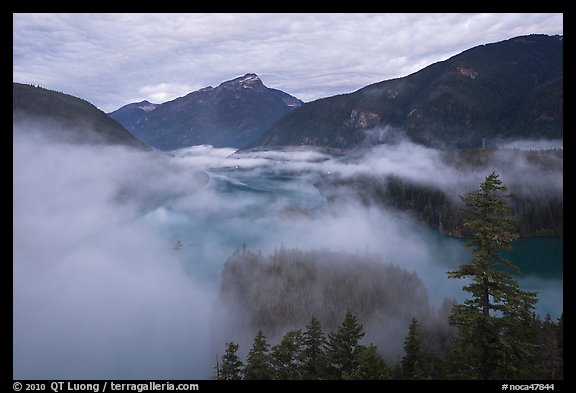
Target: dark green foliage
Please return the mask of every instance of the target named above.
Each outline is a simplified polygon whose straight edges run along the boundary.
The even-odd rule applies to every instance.
[[[496,280],[489,276],[499,263],[517,274],[518,269],[500,255],[500,251],[511,251],[511,243],[517,236],[514,231],[511,218],[506,215],[510,207],[504,200],[510,197],[495,171],[494,172],[486,177],[479,190],[472,192],[461,198],[465,205],[462,211],[466,217],[465,225],[472,233],[472,238],[466,245],[473,250],[474,257],[472,262],[461,265],[458,271],[449,273],[449,278],[462,278],[471,276],[478,282],[463,288],[475,296],[481,298],[482,313],[488,316],[489,310],[488,296],[489,292],[498,299]],[[498,275],[494,278],[505,278]]]
[[[13,123],[24,122],[32,125],[36,122],[40,127],[33,127],[40,129],[51,137],[75,143],[94,143],[117,144],[140,148],[145,148],[145,145],[119,124],[93,105],[82,99],[67,94],[25,84],[13,83]]]
[[[238,344],[229,341],[226,345],[226,349],[225,353],[222,357],[221,364],[216,368],[220,368],[217,371],[217,379],[224,380],[238,380],[242,379],[242,371],[244,366],[237,354],[239,348]]]
[[[479,356],[478,346],[493,345],[501,339],[501,348],[483,360],[495,362],[497,366],[494,370],[494,379],[517,379],[534,380],[563,379],[563,356],[562,352],[563,316],[555,324],[548,315],[543,322],[535,317],[526,324],[517,323],[509,330],[501,329],[499,338],[495,328],[500,324],[496,319],[489,319],[485,334],[478,330],[470,333],[464,340],[461,336],[447,357],[429,352],[430,342],[422,339],[417,321],[413,319],[404,343],[405,354],[400,362],[388,367],[375,345],[362,346],[359,342],[363,335],[362,326],[352,313],[348,313],[342,324],[329,335],[328,352],[324,352],[324,334],[317,319],[313,317],[305,332],[298,330],[287,332],[268,355],[266,338],[261,331],[256,335],[253,347],[248,356],[247,366],[244,370],[247,379],[309,380],[318,379],[344,379],[367,380],[390,379],[480,379],[478,362]],[[217,379],[242,379],[242,363],[236,354],[239,345],[226,342],[226,352],[217,368]],[[517,340],[531,341],[537,336],[536,357],[529,354],[527,358],[519,359],[515,357]],[[508,355],[502,353],[502,349],[509,351]],[[445,362],[446,368],[440,370]]]
[[[247,357],[247,364],[243,371],[245,379],[306,380],[333,379],[379,380],[391,378],[391,372],[375,345],[363,346],[359,342],[364,335],[363,328],[354,315],[348,311],[345,318],[336,331],[330,333],[330,339],[328,344],[317,318],[313,317],[305,332],[298,330],[289,331],[281,339],[279,344],[274,346],[269,354],[265,335],[260,330],[256,335],[253,346]],[[242,363],[236,355],[239,345],[232,343],[226,343],[226,353],[222,358],[222,365],[217,365],[217,379],[241,379],[241,371]],[[327,352],[323,349],[327,346]]]
[[[326,342],[326,338],[322,330],[321,324],[317,318],[313,316],[303,335],[302,366],[303,375],[304,379],[323,379],[326,373],[327,361],[325,349]]]
[[[260,329],[255,337],[253,345],[247,356],[246,365],[244,369],[244,379],[251,380],[267,380],[272,379],[273,371],[270,363],[269,346],[267,338]]]
[[[378,352],[377,347],[372,344],[363,348],[360,355],[357,370],[349,377],[343,379],[368,380],[382,380],[391,379],[391,373],[386,363],[382,357]]]
[[[477,191],[469,193],[462,198],[465,205],[463,211],[466,217],[465,225],[474,234],[467,244],[473,251],[473,256],[470,262],[462,264],[458,270],[448,273],[449,278],[462,279],[469,279],[470,283],[462,288],[472,296],[462,304],[454,307],[454,311],[450,318],[450,323],[458,328],[458,337],[448,365],[450,375],[461,378],[480,379],[505,379],[526,378],[524,371],[532,360],[536,347],[530,328],[533,322],[532,310],[536,301],[536,293],[522,291],[513,277],[504,270],[519,273],[518,269],[502,256],[500,252],[510,250],[511,241],[516,237],[511,220],[506,214],[509,207],[504,200],[509,197],[497,174],[494,172],[488,176]]]
[[[409,328],[409,331],[404,343],[404,350],[405,354],[401,361],[403,376],[404,379],[425,379],[425,358],[418,332],[418,325],[417,320],[413,318]]]
[[[301,330],[287,332],[283,337],[280,343],[272,348],[271,355],[271,363],[273,370],[273,379],[282,380],[288,380],[301,379],[303,372],[303,342],[304,338]]]
[[[357,372],[360,361],[360,356],[365,348],[359,342],[365,334],[363,327],[352,313],[348,311],[343,322],[335,331],[330,333],[328,337],[327,350],[327,357],[329,362],[328,375],[331,379],[341,379],[347,376],[353,375]]]
[[[364,130],[376,127],[392,126],[402,130],[415,142],[438,147],[481,147],[484,139],[495,139],[499,137],[548,138],[563,138],[563,42],[560,36],[530,35],[469,49],[445,61],[436,63],[405,77],[372,84],[350,94],[340,95],[307,103],[279,120],[254,146],[311,145],[345,148],[357,146],[364,140]]]
[[[511,202],[512,207],[511,212],[514,218],[514,224],[521,236],[563,236],[563,194],[560,192],[551,192],[547,194],[534,194],[531,196],[525,196],[513,195]]]

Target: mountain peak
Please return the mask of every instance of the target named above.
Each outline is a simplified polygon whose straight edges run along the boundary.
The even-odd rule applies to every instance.
[[[249,83],[260,82],[261,84],[261,81],[257,74],[253,73],[248,73],[243,76],[238,78],[235,79],[237,79],[239,83]]]
[[[266,88],[265,86],[257,74],[252,73],[248,73],[243,76],[221,83],[219,87],[230,88],[252,88],[259,89]]]
[[[207,87],[190,93],[183,97],[161,104],[157,109],[147,112],[141,110],[128,112],[124,108],[110,114],[130,131],[150,145],[161,150],[168,150],[200,144],[208,144],[218,147],[243,147],[259,138],[276,121],[303,103],[299,99],[279,90],[267,88],[256,74],[248,73],[242,76],[223,82],[215,88]]]
[[[143,110],[147,112],[151,111],[155,109],[160,105],[158,104],[153,104],[146,100],[144,100],[140,102],[135,104],[135,108],[136,107]]]

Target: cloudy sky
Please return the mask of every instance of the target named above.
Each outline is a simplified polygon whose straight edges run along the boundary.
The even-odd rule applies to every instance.
[[[563,14],[226,14],[13,14],[13,78],[14,82],[29,83],[64,92],[87,100],[106,112],[112,111],[128,103],[145,99],[158,104],[207,86],[216,86],[222,82],[247,73],[257,73],[267,86],[285,91],[305,101],[354,91],[370,83],[408,75],[434,62],[443,60],[471,47],[532,33],[563,34]]]

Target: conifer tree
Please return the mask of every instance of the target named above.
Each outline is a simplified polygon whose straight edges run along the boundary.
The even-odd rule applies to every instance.
[[[303,338],[303,334],[301,330],[287,332],[283,337],[280,343],[272,348],[271,353],[271,364],[273,369],[274,379],[283,380],[287,380],[302,379],[302,360]]]
[[[383,380],[391,378],[391,373],[385,361],[379,353],[376,346],[372,344],[363,348],[359,358],[359,363],[357,369],[354,374],[351,375],[350,379],[363,380]]]
[[[239,350],[239,345],[233,342],[227,342],[225,354],[223,355],[221,364],[217,366],[217,378],[221,380],[238,380],[242,379],[242,372],[243,364],[237,354],[238,348]]]
[[[267,343],[267,339],[263,332],[259,330],[255,337],[253,345],[247,356],[246,365],[244,369],[244,379],[251,380],[268,380],[272,379],[272,369],[270,363],[269,348],[269,344]]]
[[[328,338],[327,353],[328,361],[329,377],[335,379],[341,379],[345,376],[351,376],[356,372],[359,364],[360,355],[364,348],[360,343],[361,338],[365,335],[363,328],[356,317],[348,310],[343,323],[337,327],[336,331],[330,333]]]
[[[313,316],[303,335],[302,368],[304,379],[322,379],[325,377],[327,361],[325,348],[326,344],[326,338],[322,330],[321,324],[317,318]]]
[[[521,378],[521,371],[534,355],[536,348],[535,343],[527,332],[526,327],[532,325],[533,311],[536,300],[536,293],[522,291],[511,273],[520,274],[519,269],[502,256],[502,251],[511,251],[511,241],[516,238],[511,219],[505,214],[510,207],[504,200],[510,197],[496,173],[492,172],[480,186],[479,190],[472,192],[461,198],[464,203],[465,226],[471,230],[472,238],[466,245],[472,249],[472,260],[461,265],[458,270],[448,273],[449,278],[470,280],[462,289],[472,296],[462,304],[455,306],[449,320],[458,330],[458,336],[448,364],[452,376],[469,379],[504,379]]]
[[[401,360],[403,378],[408,379],[423,379],[425,376],[424,366],[425,360],[424,354],[422,349],[418,329],[417,319],[413,318],[409,327],[409,331],[404,343],[404,356]]]

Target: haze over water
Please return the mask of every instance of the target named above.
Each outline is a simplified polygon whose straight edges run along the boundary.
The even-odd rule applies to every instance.
[[[468,259],[469,253],[460,240],[442,236],[424,226],[380,208],[363,206],[353,200],[331,206],[313,185],[317,179],[338,173],[353,174],[367,170],[402,173],[415,179],[426,178],[425,168],[434,163],[435,151],[407,144],[395,148],[377,147],[367,152],[363,162],[350,162],[318,150],[273,151],[231,156],[233,149],[214,149],[206,146],[184,149],[169,157],[111,147],[74,146],[50,141],[39,135],[15,134],[13,149],[14,357],[14,378],[54,379],[59,378],[140,378],[209,379],[214,365],[214,355],[208,343],[213,305],[218,295],[222,265],[234,250],[244,247],[267,255],[279,247],[377,253],[386,261],[416,272],[423,281],[433,304],[438,306],[446,296],[462,300],[462,282],[447,279],[446,272]],[[556,318],[562,309],[562,239],[525,239],[522,252],[536,256],[539,249],[552,250],[556,256],[551,265],[549,250],[541,253],[551,271],[527,267],[520,283],[527,289],[541,291],[538,312],[543,316],[548,311]],[[477,185],[485,173],[471,173],[466,181]],[[210,177],[206,185],[195,173],[204,169]],[[464,180],[457,177],[442,186],[447,188]],[[400,160],[409,152],[412,160]],[[436,164],[436,171],[448,170]]]

